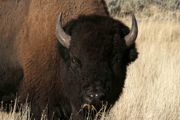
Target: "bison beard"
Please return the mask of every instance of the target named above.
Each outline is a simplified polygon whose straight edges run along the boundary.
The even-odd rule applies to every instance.
[[[29,12],[29,16],[27,21],[22,16],[10,27],[1,27],[0,29],[0,100],[9,101],[13,99],[16,93],[17,93],[20,99],[19,103],[25,103],[27,96],[32,108],[32,117],[39,119],[43,110],[47,107],[48,118],[67,120],[71,118],[74,120],[85,120],[89,108],[93,109],[94,113],[90,114],[89,118],[94,118],[96,112],[101,109],[103,103],[107,105],[107,109],[115,103],[121,94],[126,76],[126,70],[128,65],[136,59],[138,54],[135,46],[135,42],[137,35],[137,25],[135,17],[133,15],[131,30],[121,22],[114,19],[107,15],[107,11],[103,12],[105,7],[94,9],[92,7],[92,13],[87,9],[85,16],[78,12],[76,19],[64,20],[64,18],[68,18],[67,14],[62,14],[59,16],[53,12],[57,10],[48,3],[50,9],[49,10],[51,14],[37,13],[39,14]],[[96,0],[87,1],[89,2],[94,1],[91,7],[96,5],[99,5]],[[34,7],[38,6],[35,1],[31,1],[36,5]],[[25,4],[30,4],[27,0]],[[24,10],[21,14],[26,14]],[[17,21],[22,17],[22,21]],[[66,23],[62,27],[61,23]],[[46,4],[46,2],[42,2],[41,4]],[[54,22],[57,17],[57,23]],[[20,8],[16,10],[22,11]],[[11,16],[7,20],[11,20]],[[53,6],[57,5],[54,2]],[[61,6],[65,8],[68,6]],[[81,2],[80,0],[75,2]],[[25,1],[19,1],[23,3]],[[59,4],[57,0],[55,1]],[[82,3],[86,5],[85,2]]]

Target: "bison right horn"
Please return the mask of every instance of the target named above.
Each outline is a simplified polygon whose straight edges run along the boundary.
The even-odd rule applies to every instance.
[[[136,19],[133,13],[132,16],[132,26],[130,31],[128,35],[125,36],[125,41],[127,46],[130,47],[135,41],[137,37],[138,33],[138,27]]]
[[[62,13],[60,13],[57,19],[56,28],[56,36],[58,40],[64,47],[69,48],[71,39],[71,38],[72,37],[65,33],[65,32],[62,27]]]

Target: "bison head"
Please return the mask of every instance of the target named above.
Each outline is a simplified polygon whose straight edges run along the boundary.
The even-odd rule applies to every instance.
[[[61,14],[58,18],[56,28],[56,35],[59,42],[59,50],[60,54],[64,61],[64,65],[66,66],[63,70],[64,76],[63,83],[65,96],[69,99],[72,106],[72,110],[76,111],[81,108],[81,106],[88,104],[89,105],[93,105],[98,111],[103,103],[107,102],[112,105],[118,98],[122,90],[126,74],[126,68],[129,63],[133,61],[137,58],[137,52],[135,46],[135,42],[138,31],[137,24],[134,14],[132,17],[132,25],[131,30],[121,22],[110,17],[106,16],[88,15],[90,16],[81,16],[76,19],[72,20],[65,25],[64,28],[61,25]]]

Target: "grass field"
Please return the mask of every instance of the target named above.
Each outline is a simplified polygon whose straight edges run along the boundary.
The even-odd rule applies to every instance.
[[[139,53],[139,58],[133,63],[128,67],[128,73],[124,88],[123,93],[119,100],[115,105],[107,116],[102,118],[105,120],[180,120],[180,20],[178,17],[172,18],[173,17],[166,14],[160,14],[159,17],[153,16],[149,18],[143,18],[137,17],[139,26],[139,34],[137,40],[137,46]],[[23,113],[12,113],[8,114],[4,113],[0,113],[0,120],[26,120],[29,118],[28,114],[29,108],[25,107]],[[123,20],[126,21],[131,21],[129,20]]]

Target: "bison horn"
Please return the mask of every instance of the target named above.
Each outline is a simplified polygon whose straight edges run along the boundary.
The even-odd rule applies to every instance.
[[[125,40],[126,44],[128,47],[132,45],[135,41],[137,37],[138,33],[138,27],[136,19],[133,13],[132,15],[132,26],[130,31],[128,35],[125,36]]]
[[[57,20],[56,27],[56,36],[58,40],[64,47],[69,48],[71,39],[71,38],[72,37],[65,33],[65,32],[62,27],[62,14],[60,13]]]

